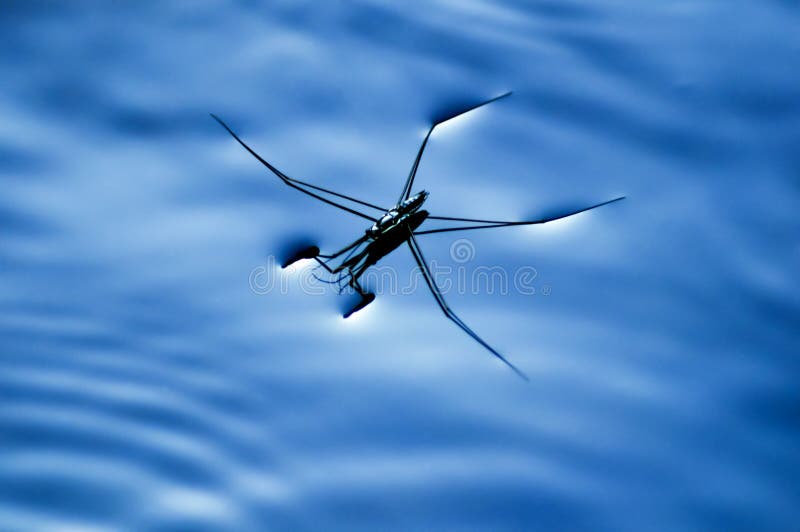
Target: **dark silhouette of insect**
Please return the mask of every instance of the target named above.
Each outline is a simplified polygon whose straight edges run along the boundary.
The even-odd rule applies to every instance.
[[[335,279],[331,282],[338,285],[341,291],[349,287],[360,296],[359,302],[344,314],[345,318],[362,309],[375,299],[375,295],[364,290],[358,281],[361,276],[381,259],[402,245],[407,244],[415,261],[421,270],[424,280],[444,314],[475,340],[524,379],[529,380],[526,375],[474,332],[451,310],[435,282],[415,235],[540,224],[564,218],[624,199],[624,196],[587,207],[549,217],[520,221],[501,221],[439,216],[433,216],[421,208],[430,193],[423,190],[412,195],[411,191],[423,152],[434,129],[440,124],[512,94],[508,92],[470,107],[455,110],[437,118],[430,127],[420,147],[402,191],[395,205],[389,209],[353,197],[289,177],[265,160],[246,144],[216,115],[210,115],[218,122],[251,154],[287,185],[323,202],[371,222],[364,234],[343,248],[331,254],[322,254],[317,246],[304,246],[296,250],[281,264],[284,268],[300,259],[312,259]],[[419,229],[426,220],[458,221],[460,225],[424,230]],[[359,211],[355,205],[379,211],[382,215],[377,218]],[[345,205],[331,198],[352,202],[353,206]],[[332,261],[343,256],[340,263],[332,267]]]

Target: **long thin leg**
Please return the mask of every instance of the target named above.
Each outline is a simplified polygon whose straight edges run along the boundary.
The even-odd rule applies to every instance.
[[[401,195],[398,200],[398,204],[409,197],[422,155],[428,142],[429,138],[437,124],[433,124],[428,130],[415,159]]]
[[[349,285],[354,288],[362,297],[366,295],[366,293],[358,281],[357,277],[353,275],[352,270],[350,273],[351,277]]]
[[[497,221],[473,219],[450,217],[428,216],[428,219],[441,220],[445,220],[482,223],[487,225],[475,225],[451,227],[419,231],[413,233],[417,235],[468,230],[527,225],[543,224],[548,222],[566,218],[584,212],[625,199],[625,196],[623,196],[591,206],[574,211],[558,215],[535,220],[521,221]]]
[[[511,94],[511,92],[507,92],[503,94],[486,101],[472,106],[468,108],[457,111],[438,118],[430,127],[420,147],[398,202],[399,203],[406,199],[410,196],[413,184],[423,152],[435,127],[447,121],[505,97]]]
[[[334,273],[332,269],[322,260],[318,256],[313,258],[317,261],[316,262],[331,274],[333,274]]]
[[[368,239],[369,238],[365,235],[345,247],[334,253],[330,255],[326,255],[320,254],[319,257],[327,259],[331,259],[335,258],[352,249],[356,247]]]
[[[210,115],[243,147],[260,162],[271,171],[287,185],[325,203],[355,215],[373,221],[377,219],[343,205],[330,200],[303,188],[303,186],[333,195],[384,212],[386,209],[358,199],[291,178],[283,173],[260,156],[234,133],[220,118],[213,114]]]
[[[339,277],[333,280],[326,280],[319,277],[312,271],[312,276],[317,280],[326,284],[339,286],[345,274],[340,275]],[[333,275],[335,272],[323,261],[317,257],[313,257],[323,269],[324,268],[329,274]],[[341,292],[341,290],[338,291]]]
[[[519,376],[528,382],[529,378],[525,374],[481,338],[464,323],[449,307],[435,282],[417,242],[412,233],[410,233],[408,243],[414,258],[421,271],[426,282],[437,303],[446,316],[463,330],[471,337],[479,343],[514,371]]]

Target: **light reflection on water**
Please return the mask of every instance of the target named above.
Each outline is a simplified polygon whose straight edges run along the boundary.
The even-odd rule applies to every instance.
[[[797,523],[798,305],[797,140],[800,80],[792,68],[799,48],[797,7],[785,2],[640,5],[508,2],[442,2],[415,6],[198,3],[189,8],[151,4],[79,6],[13,2],[4,8],[0,140],[0,364],[0,530],[211,529],[696,529],[789,530]],[[215,111],[285,173],[384,204],[396,198],[431,114],[448,103],[495,95],[510,88],[515,95],[436,131],[416,183],[432,193],[425,208],[438,215],[517,218],[565,204],[590,203],[626,194],[630,199],[555,225],[469,234],[476,255],[466,265],[535,266],[537,288],[549,287],[549,295],[448,293],[458,314],[532,377],[526,385],[443,318],[424,286],[411,295],[385,296],[346,322],[338,314],[336,296],[308,296],[290,278],[286,293],[255,294],[247,279],[290,234],[312,234],[324,249],[334,249],[363,232],[365,224],[281,187],[207,116]],[[449,249],[457,234],[420,237],[427,258],[455,266]],[[386,264],[407,273],[414,263],[401,249]]]

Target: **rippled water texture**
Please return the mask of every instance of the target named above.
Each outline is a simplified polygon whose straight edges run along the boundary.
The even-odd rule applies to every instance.
[[[798,233],[800,98],[800,8],[791,1],[581,1],[295,2],[59,2],[6,0],[0,7],[0,452],[0,530],[631,530],[796,530],[800,521]],[[280,184],[207,116],[216,112],[285,173],[385,204],[397,198],[429,119],[447,105],[494,96],[507,89],[515,95],[436,130],[419,171],[418,186],[431,192],[427,208],[438,215],[517,218],[567,203],[592,203],[626,193],[629,199],[559,224],[465,233],[474,252],[467,260],[449,255],[456,234],[419,237],[428,259],[453,268],[535,267],[534,294],[454,291],[447,296],[462,318],[531,376],[527,385],[444,318],[423,285],[410,294],[384,295],[352,320],[341,320],[335,294],[307,295],[292,275],[280,274],[268,258],[290,236],[304,235],[330,250],[363,233],[365,221],[314,202]],[[283,282],[285,288],[258,295],[248,283],[257,268]],[[385,262],[405,276],[414,263],[403,248]]]

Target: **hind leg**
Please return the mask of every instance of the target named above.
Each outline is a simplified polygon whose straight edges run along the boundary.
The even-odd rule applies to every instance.
[[[358,281],[358,278],[363,271],[354,273],[350,270],[351,277],[348,285],[358,293],[360,297],[360,301],[351,309],[342,316],[346,318],[370,304],[376,298],[375,294],[365,291]]]

